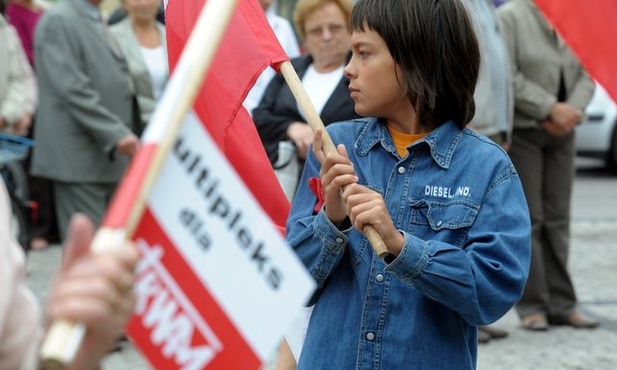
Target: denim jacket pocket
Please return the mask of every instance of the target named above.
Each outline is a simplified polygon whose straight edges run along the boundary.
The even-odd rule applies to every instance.
[[[411,213],[410,224],[412,234],[424,240],[437,240],[461,247],[466,237],[468,228],[472,225],[477,215],[479,209],[478,205],[471,202],[458,200],[445,202],[426,200],[411,200]]]

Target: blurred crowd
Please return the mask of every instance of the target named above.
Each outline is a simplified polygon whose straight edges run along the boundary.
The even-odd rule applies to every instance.
[[[37,204],[37,216],[30,226],[30,248],[40,249],[64,239],[70,217],[76,212],[84,212],[98,225],[115,188],[131,157],[139,146],[139,136],[153,111],[168,78],[167,58],[164,26],[160,22],[163,7],[160,1],[125,0],[108,21],[104,19],[98,7],[101,1],[61,1],[52,5],[31,0],[3,0],[2,28],[7,46],[14,52],[1,55],[9,57],[6,84],[1,88],[3,112],[0,126],[6,132],[33,137],[36,144],[23,166],[29,175],[30,198]]]
[[[39,249],[60,241],[71,214],[77,211],[85,212],[98,224],[119,178],[139,144],[138,139],[162,94],[168,77],[163,4],[157,0],[124,0],[111,14],[104,16],[98,8],[102,0],[72,0],[48,2],[44,0],[1,0],[3,11],[0,20],[6,68],[2,68],[0,131],[35,138],[36,144],[23,166],[29,175],[30,197],[38,205],[37,216],[30,228],[30,248]],[[351,56],[348,25],[351,1],[306,2],[296,0],[293,24],[277,14],[272,0],[259,0],[275,33],[292,62],[324,124],[358,117],[348,93],[348,81],[342,71]],[[259,77],[243,104],[253,117],[265,149],[290,200],[293,196],[306,154],[312,140],[312,131],[283,78],[270,67]],[[481,78],[478,84],[477,105],[482,105],[470,127],[509,147],[512,133],[512,86],[507,68],[506,55],[494,10],[507,1],[469,0],[471,8],[478,16],[478,32],[485,37],[484,52],[487,56],[484,76],[500,74],[505,78]],[[342,14],[331,15],[333,9],[315,10],[327,2],[341,9]],[[336,18],[325,23],[321,18],[330,16]],[[69,26],[61,21],[80,20]]]
[[[0,0],[0,131],[34,138],[35,146],[23,165],[29,177],[30,198],[38,204],[38,217],[30,222],[29,248],[37,250],[65,240],[72,215],[83,212],[98,226],[125,169],[140,145],[139,139],[153,112],[169,79],[163,5],[160,0],[121,0],[121,7],[105,17],[98,8],[102,0],[59,0],[52,4],[37,0]],[[576,296],[568,270],[570,199],[573,176],[573,131],[593,93],[594,83],[555,29],[548,23],[531,0],[465,0],[479,41],[482,60],[474,97],[475,115],[467,127],[487,137],[507,152],[521,178],[530,212],[532,241],[531,272],[523,295],[516,306],[523,328],[534,331],[548,330],[551,325],[568,325],[578,328],[593,328],[599,324],[576,309]],[[349,79],[344,70],[352,55],[350,17],[354,1],[348,0],[297,0],[291,22],[277,14],[272,0],[259,0],[270,24],[298,74],[323,124],[360,118],[349,92]],[[270,68],[263,72],[243,103],[253,120],[273,167],[290,201],[294,196],[314,135],[284,78]],[[506,337],[508,333],[491,326],[483,326],[478,335],[479,343]],[[296,360],[284,342],[277,364],[279,369],[294,369]]]
[[[95,255],[90,249],[95,227],[99,224],[115,188],[131,157],[139,147],[139,135],[163,90],[168,77],[167,58],[164,27],[155,20],[161,5],[158,0],[128,0],[121,2],[126,15],[116,24],[110,27],[99,11],[100,0],[62,0],[52,6],[31,0],[0,0],[0,129],[3,133],[32,137],[36,144],[23,164],[23,172],[27,173],[31,200],[38,205],[38,217],[30,219],[29,240],[23,248],[42,249],[63,240],[63,263],[51,285],[44,313],[46,328],[57,319],[84,323],[87,329],[69,369],[97,369],[101,359],[121,337],[125,325],[133,310],[135,298],[132,288],[138,253],[130,243]],[[0,187],[0,289],[0,369],[38,369],[38,349],[44,330],[39,307],[26,283],[24,254],[13,236],[14,218],[10,211],[15,205],[2,180]]]

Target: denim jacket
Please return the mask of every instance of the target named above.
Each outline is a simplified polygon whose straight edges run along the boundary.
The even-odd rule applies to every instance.
[[[411,144],[407,158],[400,158],[384,123],[374,117],[329,125],[328,132],[336,144],[344,143],[361,183],[382,194],[395,225],[404,236],[405,244],[398,257],[387,264],[374,253],[366,238],[354,228],[340,231],[329,221],[322,208],[317,214],[313,211],[318,199],[308,186],[309,178],[319,177],[320,164],[310,152],[287,224],[287,239],[317,282],[318,288],[309,304],[315,304],[298,366],[300,370],[347,369],[475,369],[477,353],[477,326],[492,323],[506,313],[517,301],[522,293],[530,265],[530,225],[528,209],[519,178],[506,153],[490,140],[467,129],[461,130],[452,122],[445,123],[424,138]]]

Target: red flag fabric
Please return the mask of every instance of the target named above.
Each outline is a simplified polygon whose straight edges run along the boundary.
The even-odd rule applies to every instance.
[[[307,301],[314,288],[314,281],[271,225],[285,225],[289,203],[276,179],[252,121],[242,106],[244,97],[261,71],[269,64],[287,60],[255,0],[239,0],[238,8],[225,8],[225,0],[211,1],[202,13],[203,0],[171,0],[167,7],[168,42],[171,65],[178,63],[165,90],[163,97],[141,139],[143,143],[116,193],[103,223],[105,233],[97,234],[98,244],[104,249],[129,234],[143,254],[136,268],[134,287],[137,301],[134,314],[127,326],[127,332],[155,369],[258,369],[280,342],[281,334],[293,321],[297,309]],[[188,114],[172,139],[174,119],[193,68],[199,66],[189,57],[194,50],[180,54],[196,19],[206,24],[226,15],[233,14],[194,106],[197,115]],[[145,200],[143,212],[133,205]]]
[[[274,67],[280,62],[289,60],[268,23],[263,11],[257,0],[240,0],[203,85],[196,100],[194,107],[196,113],[223,152],[264,210],[276,225],[284,228],[289,210],[289,203],[276,178],[250,115],[242,106],[242,102],[262,71],[269,65]],[[172,71],[177,62],[205,0],[170,0],[166,9],[166,28],[169,60]]]
[[[617,65],[617,26],[617,0],[562,0],[558,1],[552,0],[534,0],[553,26],[557,29],[567,43],[577,55],[590,75],[604,87],[615,101],[617,101],[617,74],[614,70]]]

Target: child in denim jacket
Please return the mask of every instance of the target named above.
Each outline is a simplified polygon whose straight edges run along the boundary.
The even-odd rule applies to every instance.
[[[366,118],[329,125],[328,132],[337,146],[338,153],[323,154],[322,132],[317,130],[287,225],[287,239],[319,285],[311,303],[314,307],[297,369],[474,369],[477,362],[477,326],[495,322],[514,305],[522,293],[530,264],[530,228],[529,215],[520,180],[506,153],[491,140],[464,128],[474,115],[473,95],[480,62],[479,48],[470,18],[460,0],[360,0],[352,10],[352,58],[345,70],[356,112]],[[378,258],[361,230],[368,224],[379,233],[390,255],[384,259]]]

